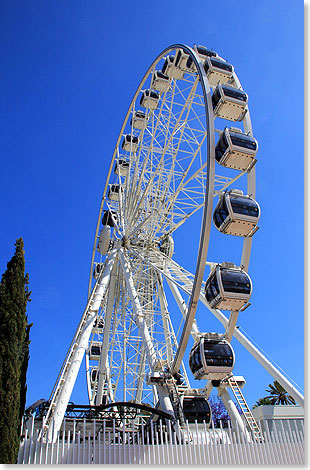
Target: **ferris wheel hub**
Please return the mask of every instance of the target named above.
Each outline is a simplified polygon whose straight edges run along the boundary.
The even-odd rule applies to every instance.
[[[121,246],[125,248],[129,248],[130,246],[130,241],[128,237],[126,236],[125,235],[122,239],[121,244]]]

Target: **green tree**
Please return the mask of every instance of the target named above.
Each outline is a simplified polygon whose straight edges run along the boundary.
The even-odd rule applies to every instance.
[[[288,395],[288,393],[282,386],[279,382],[275,381],[274,382],[273,384],[269,384],[269,389],[265,390],[270,394],[267,398],[270,400],[270,404],[275,405],[283,405],[296,404],[295,400],[292,396]]]
[[[21,237],[15,244],[15,254],[7,264],[7,268],[2,277],[0,285],[0,460],[1,464],[16,463],[20,444],[20,433],[21,419],[24,412],[26,397],[26,374],[29,356],[29,332],[32,325],[28,323],[26,312],[27,303],[30,299],[30,293],[28,289],[28,274],[25,275],[24,244]]]
[[[256,402],[253,406],[253,409],[259,406],[266,405],[272,405],[271,401],[269,397],[263,397],[265,398],[261,398],[257,401]]]

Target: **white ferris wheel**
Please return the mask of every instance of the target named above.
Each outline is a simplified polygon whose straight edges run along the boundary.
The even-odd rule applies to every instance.
[[[303,404],[303,397],[273,364],[235,327],[239,312],[248,307],[253,285],[248,272],[251,249],[260,213],[259,205],[255,198],[255,167],[258,144],[253,136],[247,94],[243,90],[233,66],[216,53],[201,46],[190,47],[178,43],[165,49],[153,62],[144,76],[131,102],[119,134],[111,161],[100,207],[91,262],[88,302],[72,341],[51,395],[50,404],[45,423],[58,431],[61,425],[82,360],[86,354],[87,384],[90,404],[95,406],[119,403],[147,404],[172,415],[181,423],[192,403],[207,399],[213,387],[217,387],[225,405],[232,417],[238,419],[227,390],[239,387],[233,376],[234,353],[230,343],[233,335],[299,403]],[[207,255],[212,223],[216,228],[217,237],[238,237],[242,242],[239,265],[221,259],[209,260]],[[185,264],[174,260],[174,241],[188,228],[200,234],[195,272],[189,272]],[[198,303],[219,320],[218,332],[200,331],[199,315],[195,316]],[[191,387],[192,376],[202,381],[200,390]],[[183,360],[186,350],[190,350],[189,366]],[[200,213],[201,226],[196,224]],[[170,299],[176,303],[170,308]]]

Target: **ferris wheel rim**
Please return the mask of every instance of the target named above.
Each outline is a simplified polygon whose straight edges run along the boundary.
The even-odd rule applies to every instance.
[[[201,288],[202,278],[204,273],[212,219],[212,213],[214,186],[215,159],[214,154],[215,141],[214,136],[214,116],[211,101],[210,87],[206,75],[204,68],[195,50],[188,46],[181,44],[174,44],[164,49],[151,64],[140,83],[134,95],[127,112],[116,143],[109,169],[101,202],[97,224],[92,256],[89,283],[89,289],[92,281],[92,272],[101,218],[104,204],[106,199],[107,191],[122,136],[132,110],[140,92],[147,79],[158,62],[168,53],[174,50],[182,49],[191,56],[195,64],[204,97],[205,107],[205,115],[207,126],[207,172],[209,180],[206,186],[206,195],[202,220],[202,226],[196,267],[195,280],[189,305],[193,305],[191,318],[189,317],[184,326],[182,335],[183,349],[178,355],[179,361],[175,361],[173,367],[172,372],[177,372],[179,368],[187,343],[191,326],[193,322]],[[251,240],[244,249],[245,257],[249,257],[249,253],[251,249]],[[252,131],[249,114],[246,114],[246,127]],[[236,83],[238,79],[234,71]],[[244,239],[244,248],[246,243]]]

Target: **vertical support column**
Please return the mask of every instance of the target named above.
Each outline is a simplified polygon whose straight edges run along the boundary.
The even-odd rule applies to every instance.
[[[54,402],[54,410],[52,410],[52,420],[49,425],[48,438],[50,440],[55,438],[61,426],[70,397],[84,356],[95,320],[103,298],[106,292],[117,251],[113,249],[104,271],[95,289],[94,298],[89,308],[85,321],[85,325],[73,347],[72,355],[68,364],[69,366],[67,371],[63,377],[63,383],[60,383],[59,388],[57,388],[58,394],[52,402]],[[52,434],[52,428],[54,432]]]
[[[231,342],[232,338],[237,322],[239,314],[239,311],[232,311],[230,314],[230,316],[226,327],[225,336],[226,337],[228,342]]]
[[[108,344],[111,326],[112,314],[113,306],[115,298],[116,275],[117,271],[117,257],[112,270],[110,282],[110,286],[108,294],[107,304],[105,316],[104,333],[101,352],[100,359],[99,374],[98,387],[96,397],[96,405],[102,404],[103,390],[104,383],[106,379],[108,363],[107,359],[108,349]]]

